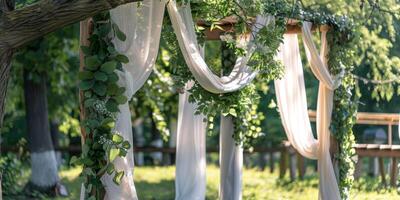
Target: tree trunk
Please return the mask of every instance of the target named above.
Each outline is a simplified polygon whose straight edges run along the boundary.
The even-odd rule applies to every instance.
[[[55,154],[57,163],[57,168],[59,168],[61,166],[62,162],[62,158],[61,151],[60,151],[55,149],[58,149],[60,148],[59,141],[60,134],[61,134],[59,130],[59,122],[56,120],[51,120],[50,124],[51,140],[52,138],[53,147],[55,150]]]
[[[0,130],[2,128],[5,106],[5,100],[7,89],[10,70],[10,65],[13,53],[13,49],[0,48]],[[0,0],[0,15],[7,12],[14,10],[15,2],[14,0]],[[2,200],[2,178],[0,173],[0,200]],[[0,137],[0,142],[1,140],[1,135]],[[0,149],[0,153],[1,155],[1,151]]]
[[[35,82],[29,78],[30,72],[24,69],[24,90],[28,135],[27,133],[28,144],[31,154],[31,165],[32,173],[29,185],[30,189],[46,191],[54,187],[59,181],[57,166],[57,163],[51,136],[48,115],[46,89],[46,75],[41,74],[39,82]]]
[[[42,0],[34,4],[11,12],[6,12],[0,15],[0,49],[7,48],[18,48],[29,42],[63,27],[67,25],[81,21],[103,11],[109,10],[123,4],[140,1],[138,0]]]

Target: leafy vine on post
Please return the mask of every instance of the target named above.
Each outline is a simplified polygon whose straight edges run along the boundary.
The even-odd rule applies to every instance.
[[[103,199],[105,194],[105,190],[100,178],[106,173],[114,176],[113,181],[119,185],[124,175],[124,172],[115,170],[113,162],[117,156],[124,157],[131,146],[131,144],[127,141],[114,130],[116,116],[119,111],[118,106],[127,102],[127,98],[124,94],[126,88],[120,87],[117,83],[118,79],[117,70],[122,70],[122,63],[126,63],[130,61],[126,56],[117,52],[111,40],[115,38],[125,42],[126,36],[121,31],[117,25],[111,21],[109,12],[104,12],[93,17],[93,31],[89,38],[90,44],[87,46],[81,46],[81,50],[85,54],[84,61],[84,68],[79,74],[79,87],[83,94],[83,110],[85,117],[81,123],[83,130],[86,134],[84,140],[81,157],[71,159],[71,164],[83,165],[82,177],[85,177],[84,183],[85,189],[85,199]]]

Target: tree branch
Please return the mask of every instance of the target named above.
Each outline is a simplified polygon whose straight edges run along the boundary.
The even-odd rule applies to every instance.
[[[109,10],[123,4],[140,1],[142,0],[42,0],[37,3],[17,10],[11,11],[0,12],[0,50],[18,48],[31,41],[70,24],[81,21],[98,13],[104,11]]]

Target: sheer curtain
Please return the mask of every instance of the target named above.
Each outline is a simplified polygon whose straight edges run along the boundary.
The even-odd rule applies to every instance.
[[[204,200],[206,192],[206,145],[205,141],[207,124],[204,120],[205,116],[195,114],[196,110],[196,105],[188,102],[189,93],[187,90],[191,88],[194,82],[189,82],[185,88],[185,92],[179,95],[179,109],[178,118],[177,141],[176,164],[176,178],[175,180],[176,200]]]
[[[214,93],[223,93],[232,92],[240,89],[248,84],[253,80],[257,73],[251,70],[247,63],[252,53],[255,49],[255,45],[251,42],[248,43],[247,50],[247,56],[238,58],[234,67],[229,76],[220,77],[214,74],[207,65],[202,56],[201,50],[198,45],[194,27],[193,19],[191,13],[190,4],[185,4],[178,8],[173,0],[168,3],[168,10],[173,27],[178,39],[179,44],[187,65],[195,78],[202,87],[208,91]],[[221,125],[220,139],[220,143],[221,147],[220,152],[221,174],[220,199],[241,199],[241,181],[242,155],[243,151],[241,147],[236,145],[232,138],[233,132],[233,123],[231,118],[223,118]],[[253,40],[258,31],[267,24],[273,21],[273,17],[267,17],[257,16],[256,22],[252,28],[252,34],[250,40]],[[180,190],[187,190],[181,182],[187,183],[179,177],[177,173],[176,188],[178,194],[185,194]],[[203,197],[205,194],[205,190],[203,190],[203,183],[199,182],[200,186],[198,186],[197,192],[191,191],[193,193],[201,192]],[[205,150],[199,149],[195,150],[189,150],[197,152]],[[177,149],[177,155],[181,154],[180,149]],[[189,194],[187,197],[181,199],[191,199]],[[193,148],[198,148],[202,145],[197,145]],[[196,163],[202,163],[198,160],[195,160]],[[179,163],[177,159],[177,172]]]
[[[214,74],[207,65],[201,55],[195,33],[193,19],[191,13],[190,4],[184,4],[178,9],[175,1],[171,0],[168,4],[168,12],[175,32],[178,39],[178,42],[184,57],[187,65],[195,78],[203,88],[213,93],[223,93],[232,92],[242,88],[251,82],[255,77],[257,73],[251,70],[247,63],[252,54],[255,49],[255,46],[251,41],[248,45],[247,50],[248,54],[244,57],[239,57],[236,62],[234,68],[229,76],[220,77]],[[265,17],[257,16],[255,25],[253,27],[253,32],[252,36],[255,36],[260,29],[273,20],[272,16]]]
[[[317,112],[317,130],[318,140],[313,136],[308,114],[303,72],[297,35],[293,34],[284,35],[284,42],[281,46],[278,53],[277,58],[281,60],[285,67],[285,74],[283,78],[275,81],[275,87],[278,105],[283,126],[289,140],[296,150],[304,156],[313,159],[318,159],[319,181],[319,199],[337,200],[341,199],[330,155],[329,150],[330,134],[329,127],[331,118],[333,99],[333,91],[337,86],[339,82],[332,77],[328,71],[326,58],[327,52],[326,30],[322,31],[321,44],[321,55],[318,54],[316,47],[312,40],[311,29],[312,24],[304,21],[302,30],[303,38],[308,58],[312,71],[320,82],[318,95]]]
[[[119,79],[118,84],[125,87],[126,91],[125,95],[130,99],[143,85],[151,73],[158,53],[161,29],[165,6],[165,0],[144,0],[141,4],[137,3],[132,3],[120,6],[110,11],[112,19],[126,35],[126,41],[113,40],[116,50],[121,53],[126,55],[129,59],[129,63],[123,65],[124,72],[118,71]],[[124,170],[125,174],[120,185],[116,185],[112,180],[113,177],[106,174],[102,177],[102,181],[105,186],[106,192],[105,199],[136,200],[137,196],[133,180],[133,170],[134,166],[133,157],[133,147],[128,152],[126,157],[122,158],[117,158],[114,162],[116,170]],[[124,105],[120,105],[120,112],[117,117],[115,131],[122,136],[132,144],[133,143],[132,134],[131,114],[129,108],[129,104],[125,103]]]

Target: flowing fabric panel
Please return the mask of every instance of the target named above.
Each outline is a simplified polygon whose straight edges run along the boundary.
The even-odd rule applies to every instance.
[[[119,27],[121,31],[125,33],[127,37],[125,41],[121,41],[116,38],[113,40],[116,50],[121,53],[126,55],[129,59],[129,63],[123,65],[126,70],[131,73],[131,75],[134,81],[133,89],[134,93],[141,88],[151,73],[156,60],[158,51],[163,18],[165,7],[165,0],[145,0],[140,3],[131,3],[120,6],[110,11],[111,18]]]
[[[161,29],[165,6],[165,1],[153,0],[144,0],[140,5],[137,3],[132,3],[120,6],[110,11],[111,18],[126,35],[126,41],[113,40],[116,50],[121,53],[126,55],[129,59],[129,63],[123,65],[124,72],[117,71],[119,78],[118,85],[126,88],[126,95],[129,101],[134,94],[140,89],[148,78],[152,70],[158,53]],[[133,171],[134,167],[133,154],[133,146],[128,151],[127,156],[123,158],[116,158],[114,165],[117,170],[124,170],[125,174],[120,185],[116,185],[112,180],[113,177],[106,174],[102,178],[103,185],[105,185],[106,193],[105,200],[115,199],[124,200],[136,200],[137,196],[133,180]],[[120,111],[117,116],[115,131],[122,136],[133,145],[131,115],[128,102],[119,106]]]
[[[257,73],[251,70],[247,65],[252,53],[255,49],[255,45],[251,42],[249,42],[247,50],[248,54],[244,57],[239,57],[236,62],[234,68],[229,76],[220,77],[214,74],[207,65],[201,55],[195,33],[193,19],[191,13],[190,4],[185,4],[178,9],[174,0],[171,0],[168,4],[168,12],[175,32],[178,39],[178,42],[187,65],[195,78],[203,88],[212,93],[223,93],[232,92],[242,88],[251,82],[255,77]],[[252,37],[256,35],[261,28],[273,21],[273,17],[267,17],[257,16],[255,25],[253,27],[253,32]]]
[[[195,114],[196,110],[196,105],[188,101],[189,94],[187,90],[193,85],[193,82],[189,82],[186,87],[186,91],[182,94],[179,94],[179,110],[178,117],[177,140],[176,169],[175,189],[176,191],[176,200],[204,200],[206,192],[206,146],[205,142],[207,123],[204,122],[205,116]]]
[[[102,182],[105,187],[106,191],[105,200],[119,199],[124,200],[138,200],[135,187],[133,180],[134,157],[132,147],[128,151],[126,157],[118,157],[113,161],[115,169],[118,171],[124,171],[124,177],[123,177],[120,185],[115,184],[113,181],[113,175],[106,174],[101,178]],[[116,133],[121,135],[124,139],[129,141],[132,145],[133,139],[132,131],[131,114],[129,108],[129,104],[127,101],[125,104],[119,105],[120,112],[118,113],[116,123],[114,130]],[[133,80],[129,72],[125,72],[117,71],[118,77],[119,75],[118,85],[122,86],[126,88],[124,95],[130,100],[134,92],[133,87]]]
[[[312,132],[307,110],[307,105],[304,81],[303,71],[298,43],[297,35],[291,34],[284,36],[284,42],[281,46],[278,53],[277,58],[281,60],[285,67],[285,74],[283,78],[275,81],[275,87],[278,105],[283,125],[288,138],[291,143],[302,155],[312,159],[318,159],[319,181],[319,199],[328,200],[337,200],[341,199],[330,155],[329,148],[330,135],[329,128],[331,117],[333,98],[333,91],[329,88],[334,88],[334,82],[326,67],[326,56],[327,50],[326,41],[326,37],[322,37],[323,51],[324,55],[315,55],[316,51],[310,50],[308,58],[314,59],[311,65],[316,76],[320,81],[318,97],[317,114],[317,127],[318,141],[314,138]],[[306,48],[311,44],[315,46],[310,35],[304,37]],[[303,34],[307,34],[306,30],[310,30],[311,26],[303,27]],[[330,84],[328,87],[324,84]]]
[[[220,164],[221,172],[220,176],[221,182],[219,190],[219,196],[221,200],[242,200],[242,179],[243,157],[243,149],[240,145],[236,145],[236,144],[231,134],[234,132],[234,125],[231,117],[225,117],[221,115],[220,138]]]

